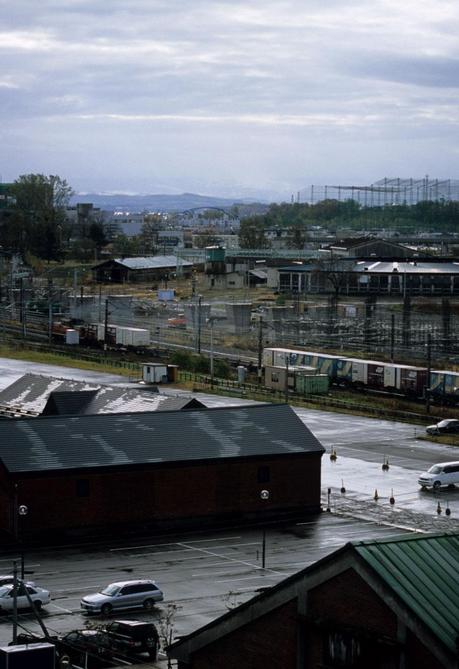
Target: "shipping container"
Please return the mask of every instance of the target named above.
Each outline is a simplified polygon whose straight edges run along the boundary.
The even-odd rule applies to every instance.
[[[368,384],[368,363],[365,361],[356,360],[352,360],[352,382],[354,385],[365,386]]]
[[[436,398],[443,400],[449,401],[454,403],[459,400],[459,373],[448,371],[432,371],[430,375],[430,393]]]
[[[367,380],[368,387],[373,389],[380,390],[384,389],[385,376],[384,372],[385,370],[385,366],[381,364],[376,363],[368,363]]]
[[[308,374],[304,375],[298,371],[295,378],[295,391],[299,394],[303,395],[318,394],[323,394],[328,393],[330,380],[327,374],[316,374],[312,375]]]
[[[385,389],[389,390],[393,390],[397,388],[397,367],[393,364],[386,364],[384,367],[384,385]]]
[[[55,669],[55,646],[48,643],[39,643],[28,645],[17,645],[4,647],[0,647],[0,669]]]
[[[425,387],[427,383],[427,370],[422,368],[418,368],[410,366],[400,366],[400,379],[399,388],[402,393],[410,396],[423,397],[425,392]]]
[[[348,384],[352,384],[352,359],[343,358],[336,361],[336,372],[335,370],[336,378],[338,383]]]

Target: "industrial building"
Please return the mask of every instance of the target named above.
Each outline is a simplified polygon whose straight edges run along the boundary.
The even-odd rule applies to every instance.
[[[190,276],[193,268],[193,263],[173,255],[165,255],[163,256],[157,256],[122,258],[110,259],[92,267],[93,276],[95,281],[102,283],[116,283],[152,281],[157,281],[170,278],[173,275]]]
[[[375,258],[357,260],[340,258],[331,260],[327,259],[321,262],[311,262],[302,265],[298,264],[279,268],[279,291],[289,293],[331,293],[345,295],[362,295],[371,294],[403,297],[410,296],[452,296],[459,295],[459,263],[453,261],[443,262],[413,260],[409,261],[386,261]]]
[[[23,416],[78,415],[179,410],[205,408],[204,404],[195,398],[185,395],[175,396],[160,394],[156,385],[143,385],[129,386],[117,385],[113,386],[34,374],[30,373],[22,376],[9,386],[0,392],[0,416],[15,418]],[[143,365],[147,370],[152,368],[154,362]]]
[[[178,661],[178,669],[208,669],[217,666],[221,669],[315,669],[319,667],[330,669],[349,667],[356,669],[456,669],[459,627],[459,534],[435,534],[431,535],[407,535],[387,539],[352,542],[278,584],[212,622],[175,642],[169,649],[170,656]]]
[[[0,421],[0,531],[6,536],[68,538],[85,533],[187,528],[297,517],[320,510],[321,458],[325,449],[288,405],[256,405],[193,410],[39,417]],[[27,505],[28,513],[18,525],[17,505]],[[262,499],[260,492],[269,489],[269,500]]]

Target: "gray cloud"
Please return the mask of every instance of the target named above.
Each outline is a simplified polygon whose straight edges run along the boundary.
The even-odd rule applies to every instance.
[[[24,0],[11,6],[0,30],[0,115],[3,151],[0,167],[4,179],[35,170],[61,173],[78,189],[110,188],[124,179],[128,190],[154,189],[156,183],[186,190],[227,189],[258,186],[273,189],[273,183],[293,190],[311,182],[353,178],[369,181],[402,168],[407,176],[428,172],[442,177],[456,176],[459,158],[447,136],[456,133],[459,120],[454,95],[458,85],[459,33],[459,7],[454,0],[407,0],[402,5],[394,0],[359,1],[275,0],[193,0],[193,4],[177,0],[109,0]],[[413,161],[400,153],[400,146],[409,138]],[[346,157],[351,142],[353,161]],[[94,168],[103,155],[108,160]],[[85,175],[85,163],[92,166]]]

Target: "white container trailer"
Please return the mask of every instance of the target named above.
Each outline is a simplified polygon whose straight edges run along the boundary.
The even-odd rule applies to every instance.
[[[361,361],[354,359],[352,361],[352,383],[366,385],[368,380],[368,365],[366,361]]]
[[[150,345],[150,332],[146,329],[128,327],[120,326],[116,326],[116,344],[119,345],[129,347],[142,347]]]

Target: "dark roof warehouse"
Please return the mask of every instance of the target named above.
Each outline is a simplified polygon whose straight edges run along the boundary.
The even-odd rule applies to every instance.
[[[22,534],[31,535],[49,531],[54,538],[76,531],[109,532],[128,527],[130,532],[137,527],[144,529],[190,527],[252,521],[260,516],[275,520],[320,511],[320,478],[323,447],[288,405],[256,404],[233,407],[109,414],[48,416],[0,421],[0,528],[14,534],[14,517],[18,499],[30,509],[22,524]],[[260,491],[268,487],[270,494],[269,501],[261,501]]]
[[[105,414],[71,417],[47,417],[0,422],[0,457],[9,472],[23,472],[101,467],[177,461],[203,460],[303,453],[308,452],[323,452],[323,447],[288,405],[269,405],[263,405],[170,412],[148,412],[121,414]]]

